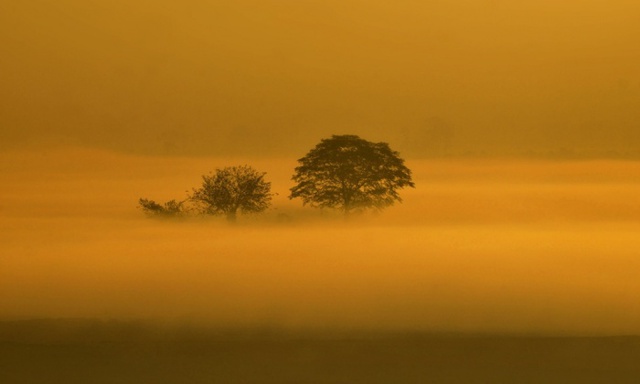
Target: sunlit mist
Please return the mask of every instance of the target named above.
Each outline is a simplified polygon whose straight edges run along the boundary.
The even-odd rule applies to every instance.
[[[9,383],[395,383],[635,383],[640,375],[640,106],[640,0],[29,0],[0,2],[0,383]]]
[[[640,288],[634,272],[639,267],[638,208],[631,203],[640,191],[636,178],[640,164],[620,161],[564,162],[491,160],[481,161],[410,161],[417,188],[403,193],[404,201],[378,214],[367,214],[346,220],[339,214],[317,212],[285,197],[295,161],[273,159],[167,158],[126,156],[97,151],[69,150],[60,152],[28,153],[14,152],[3,155],[2,228],[1,316],[10,318],[69,317],[181,320],[217,325],[269,325],[278,327],[538,332],[604,334],[639,333],[640,313],[636,304]],[[273,207],[263,214],[243,216],[231,227],[222,219],[197,217],[173,220],[149,220],[136,206],[138,196],[149,195],[162,199],[183,198],[188,188],[199,183],[199,176],[218,165],[251,162],[266,171],[276,194]]]

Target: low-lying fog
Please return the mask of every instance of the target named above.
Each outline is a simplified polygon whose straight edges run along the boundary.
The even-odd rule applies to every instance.
[[[0,154],[0,318],[83,317],[191,322],[211,325],[323,328],[614,334],[640,334],[640,203],[640,163],[607,161],[562,162],[503,160],[406,161],[414,173],[416,189],[403,191],[404,202],[381,213],[345,221],[337,215],[322,215],[287,198],[296,159],[272,160],[138,157],[86,150],[43,152],[7,152]],[[146,217],[136,206],[139,196],[158,200],[181,199],[200,182],[200,176],[218,167],[247,163],[266,173],[276,196],[272,210],[256,217],[241,217],[236,225],[228,226],[223,219],[154,220]]]

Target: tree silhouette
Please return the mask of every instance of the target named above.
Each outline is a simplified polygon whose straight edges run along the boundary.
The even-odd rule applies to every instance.
[[[324,139],[304,157],[297,161],[301,164],[295,168],[295,173],[292,179],[297,183],[291,190],[290,199],[300,197],[305,205],[321,208],[333,208],[342,210],[345,215],[369,208],[380,210],[401,200],[397,190],[406,187],[414,187],[411,177],[411,172],[405,165],[398,152],[391,150],[387,143],[373,143],[354,135],[334,135],[328,139]]]
[[[138,202],[140,206],[146,214],[150,216],[161,217],[175,217],[182,216],[185,212],[183,208],[183,201],[179,202],[175,200],[171,200],[162,204],[156,202],[156,201],[144,198],[140,198]]]
[[[190,199],[199,205],[202,213],[214,215],[225,215],[228,221],[235,221],[238,213],[257,213],[266,210],[270,205],[272,197],[270,191],[271,183],[264,180],[264,174],[247,165],[235,166],[218,169],[209,175],[203,175],[202,187],[193,190]]]

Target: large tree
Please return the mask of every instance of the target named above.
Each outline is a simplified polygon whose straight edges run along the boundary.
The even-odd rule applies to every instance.
[[[414,187],[411,177],[411,172],[405,165],[398,152],[391,150],[388,144],[383,142],[378,143],[370,142],[354,135],[334,135],[328,139],[324,139],[304,157],[298,160],[299,164],[292,179],[297,183],[291,190],[290,199],[301,197],[304,205],[315,207],[340,209],[347,215],[352,212],[371,208],[380,210],[401,201],[398,190],[405,187]]]
[[[216,215],[225,215],[229,221],[235,221],[238,213],[257,213],[265,210],[271,205],[272,194],[270,193],[271,183],[264,180],[264,174],[247,165],[242,166],[235,166],[218,169],[211,174],[202,176],[202,187],[193,190],[190,199],[200,205],[202,213]]]

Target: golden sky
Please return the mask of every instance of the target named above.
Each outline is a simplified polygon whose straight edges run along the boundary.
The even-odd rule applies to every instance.
[[[0,3],[0,148],[42,144],[93,146],[137,153],[231,155],[301,155],[320,139],[334,133],[356,133],[368,139],[391,142],[393,148],[414,157],[448,154],[545,154],[571,151],[598,155],[610,151],[637,156],[640,148],[640,2],[634,0],[441,0],[437,1],[291,0],[153,0],[31,0]]]

